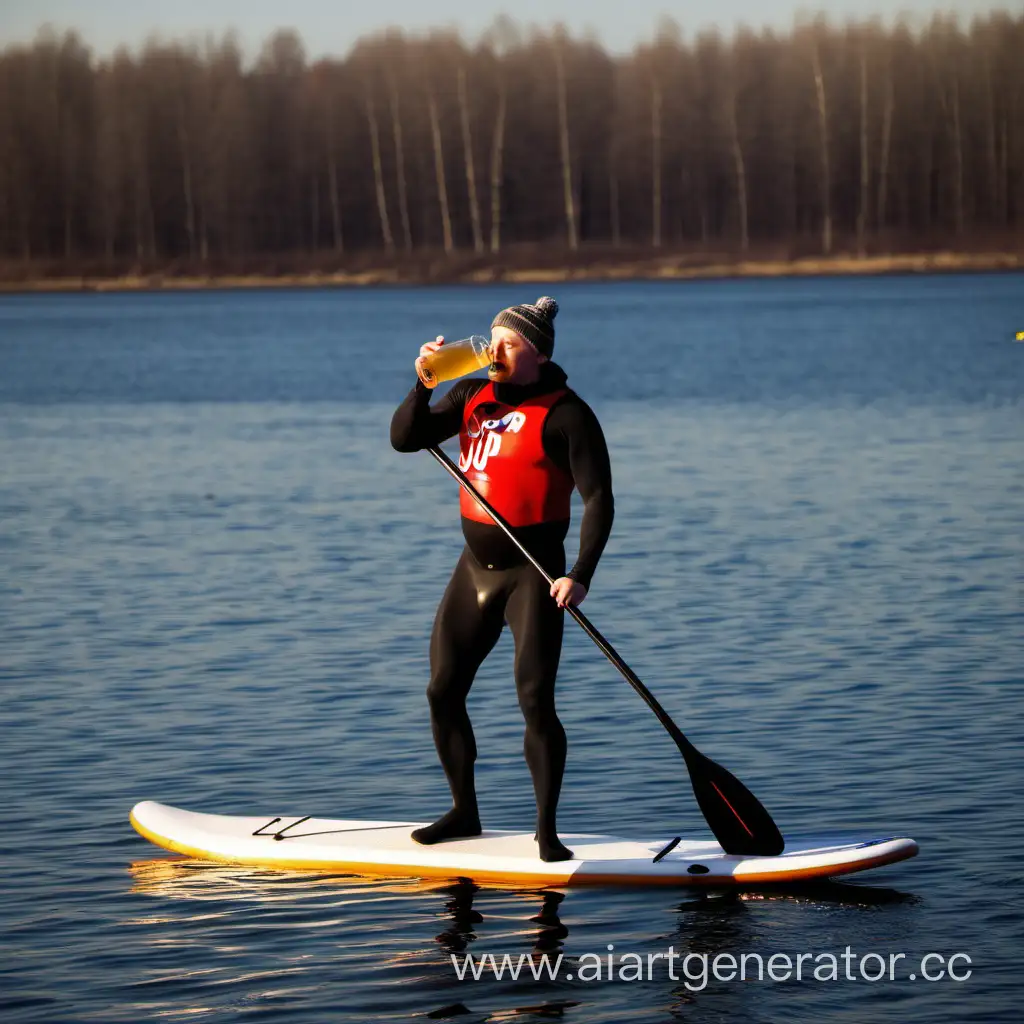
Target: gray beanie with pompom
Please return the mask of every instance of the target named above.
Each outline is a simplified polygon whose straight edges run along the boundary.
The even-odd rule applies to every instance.
[[[519,334],[532,345],[541,354],[550,358],[554,348],[555,332],[553,321],[558,311],[558,304],[553,298],[545,296],[537,299],[535,303],[512,306],[499,312],[493,321],[491,327],[507,327]]]

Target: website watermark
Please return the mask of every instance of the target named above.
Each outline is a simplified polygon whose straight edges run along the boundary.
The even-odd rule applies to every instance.
[[[631,982],[664,979],[681,982],[693,992],[704,990],[710,982],[757,981],[879,982],[912,981],[964,983],[973,973],[972,960],[966,952],[913,954],[868,952],[858,953],[848,945],[843,952],[795,953],[717,953],[677,952],[671,945],[667,951],[651,953],[617,952],[611,943],[604,953],[584,953],[571,958],[558,954],[451,954],[451,960],[458,981],[526,981]]]

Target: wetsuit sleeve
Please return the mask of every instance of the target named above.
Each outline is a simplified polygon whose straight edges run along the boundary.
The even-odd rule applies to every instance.
[[[459,433],[465,403],[485,382],[477,380],[458,381],[433,408],[430,404],[431,390],[418,381],[395,412],[391,422],[390,438],[393,448],[400,452],[414,452],[440,443]]]
[[[610,534],[614,516],[614,504],[609,456],[604,436],[597,418],[589,406],[572,393],[551,411],[545,424],[543,441],[545,449],[551,458],[571,475],[584,503],[584,510],[581,524],[579,557],[567,574],[589,590],[592,577]]]

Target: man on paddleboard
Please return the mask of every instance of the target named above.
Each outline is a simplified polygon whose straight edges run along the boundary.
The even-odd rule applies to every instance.
[[[492,323],[489,379],[460,379],[433,408],[430,404],[431,390],[419,381],[395,412],[391,426],[391,444],[400,452],[418,451],[460,435],[460,467],[470,481],[513,527],[516,536],[556,581],[551,586],[468,494],[461,492],[462,527],[466,543],[438,609],[431,638],[428,696],[434,741],[452,793],[454,807],[434,823],[411,833],[416,841],[426,845],[482,833],[473,776],[477,750],[465,702],[477,671],[507,622],[515,640],[514,672],[519,703],[525,720],[524,750],[537,801],[537,842],[544,861],[570,860],[572,853],[557,837],[556,812],[566,758],[566,736],[555,709],[555,685],[564,625],[563,607],[583,602],[610,532],[614,511],[609,458],[603,434],[592,409],[568,387],[566,373],[552,361],[558,303],[547,297],[500,311]],[[567,573],[563,543],[569,528],[571,491],[578,488],[584,503],[578,559]],[[422,347],[420,359],[444,344],[441,338]]]

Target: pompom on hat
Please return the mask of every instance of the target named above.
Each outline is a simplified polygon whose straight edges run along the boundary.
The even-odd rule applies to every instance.
[[[550,358],[554,348],[555,332],[553,321],[558,312],[558,304],[552,297],[544,296],[537,299],[535,303],[512,306],[499,312],[492,322],[491,327],[506,327],[516,332],[531,344],[541,354]]]

